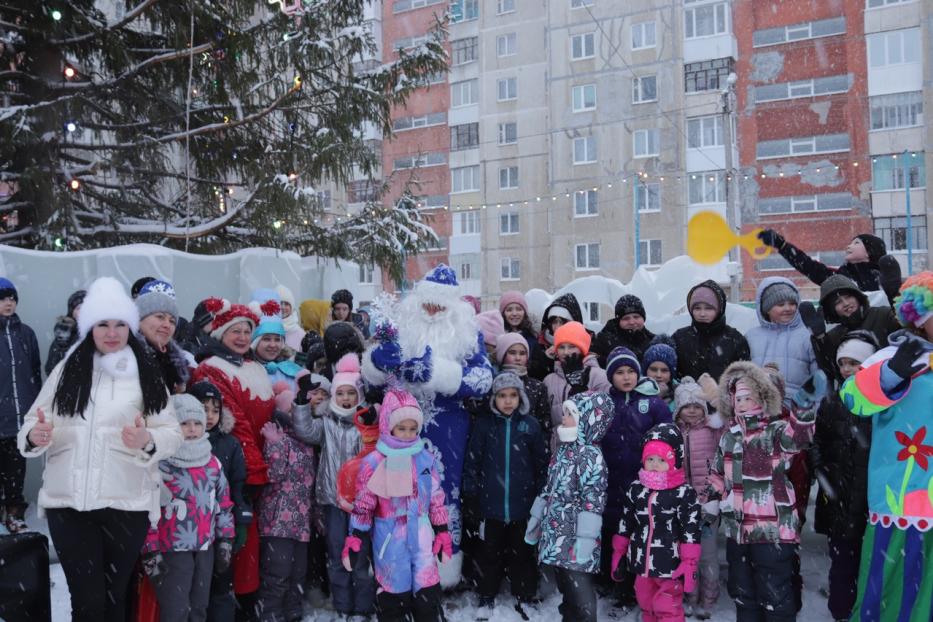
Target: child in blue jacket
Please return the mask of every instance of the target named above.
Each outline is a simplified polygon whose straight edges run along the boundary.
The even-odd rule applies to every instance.
[[[532,502],[543,487],[547,471],[548,451],[547,441],[538,422],[532,415],[522,379],[514,373],[505,370],[494,378],[489,405],[490,413],[477,419],[472,430],[466,458],[463,493],[467,504],[474,505],[480,520],[481,545],[479,555],[479,591],[481,607],[492,607],[500,585],[503,571],[507,568],[512,594],[517,599],[516,610],[527,620],[521,604],[533,601],[536,594],[536,567],[533,548],[523,541]]]

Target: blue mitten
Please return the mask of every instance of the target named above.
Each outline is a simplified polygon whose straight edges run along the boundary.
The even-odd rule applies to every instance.
[[[400,345],[394,341],[388,341],[380,344],[371,351],[371,359],[374,366],[379,370],[385,373],[392,373],[401,365],[402,354]]]
[[[544,515],[546,503],[544,497],[539,496],[535,500],[531,508],[524,539],[527,544],[532,545],[536,545],[540,539],[542,530],[541,523]]]
[[[414,384],[427,383],[431,378],[431,371],[432,351],[430,346],[426,346],[424,355],[406,360],[399,365],[399,373],[406,382]]]
[[[802,386],[793,397],[794,403],[801,408],[809,408],[821,401],[826,394],[827,388],[827,379],[824,372],[817,370]]]
[[[597,544],[596,539],[601,535],[602,519],[601,515],[590,512],[582,511],[578,516],[576,530],[576,540],[574,546],[574,554],[577,563],[586,563],[592,561]]]

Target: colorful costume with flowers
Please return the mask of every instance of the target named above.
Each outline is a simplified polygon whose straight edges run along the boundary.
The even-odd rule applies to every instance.
[[[872,436],[868,474],[869,523],[863,541],[857,601],[853,613],[852,621],[927,621],[933,619],[933,475],[930,469],[933,455],[933,372],[930,368],[933,343],[903,329],[889,336],[890,345],[863,362],[861,370],[844,384],[840,393],[845,405],[857,416],[872,417]],[[896,301],[897,318],[905,325],[922,326],[933,316],[933,272],[925,272],[909,278],[904,284]],[[915,361],[913,376],[905,380],[892,371],[890,364],[899,347],[910,341],[915,342],[919,356]]]

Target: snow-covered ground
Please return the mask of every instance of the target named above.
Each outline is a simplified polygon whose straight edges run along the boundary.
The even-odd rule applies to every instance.
[[[812,531],[812,503],[811,499],[810,519],[804,529],[801,550],[801,562],[804,585],[803,608],[798,617],[798,622],[825,622],[831,620],[826,599],[819,591],[827,585],[829,562],[826,552],[826,538]],[[65,622],[70,619],[70,605],[67,587],[60,564],[54,563],[51,567],[53,622]],[[445,609],[448,622],[477,622],[477,596],[468,592],[446,597]],[[544,599],[542,603],[534,607],[525,607],[530,619],[536,622],[560,622],[558,610],[561,595],[554,593]],[[725,580],[726,574],[724,542],[720,549],[720,558],[722,583],[720,599],[712,617],[713,621],[735,620],[734,607],[726,592]],[[331,622],[342,619],[330,606],[329,602],[323,603],[312,595],[306,605],[306,615],[303,622]],[[497,600],[497,605],[490,619],[496,622],[521,622],[521,618],[513,609],[515,600],[503,593]],[[638,622],[641,618],[637,610],[620,617],[611,617],[611,599],[599,599],[598,620],[619,620],[623,622]]]

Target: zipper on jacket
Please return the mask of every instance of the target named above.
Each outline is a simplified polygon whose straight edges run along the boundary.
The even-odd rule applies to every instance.
[[[690,456],[690,430],[687,426],[683,433],[685,454],[684,466],[687,484],[688,482],[692,488],[692,468]]]
[[[505,522],[510,523],[510,463],[511,431],[511,417],[507,417],[506,421],[505,454],[505,478],[504,513]]]
[[[93,427],[97,400],[96,400],[98,391],[103,378],[102,370],[97,370],[98,377],[93,396],[93,406],[91,407],[90,420],[88,426],[88,443],[86,465],[85,469],[84,496],[81,510],[87,510],[87,500],[90,477],[90,467],[91,455],[93,447]]]
[[[5,328],[5,334],[11,358],[11,376],[14,402],[17,425],[17,431],[19,428],[19,421],[21,413],[18,392],[16,373],[16,360],[15,351],[12,342],[12,338],[10,332],[10,327],[11,321],[8,317]]]
[[[657,491],[650,491],[648,498],[647,507],[649,527],[648,537],[645,544],[646,548],[645,567],[644,574],[643,576],[648,577],[649,575],[651,552],[651,543],[653,539],[654,523],[652,508],[654,499],[657,495]]]

